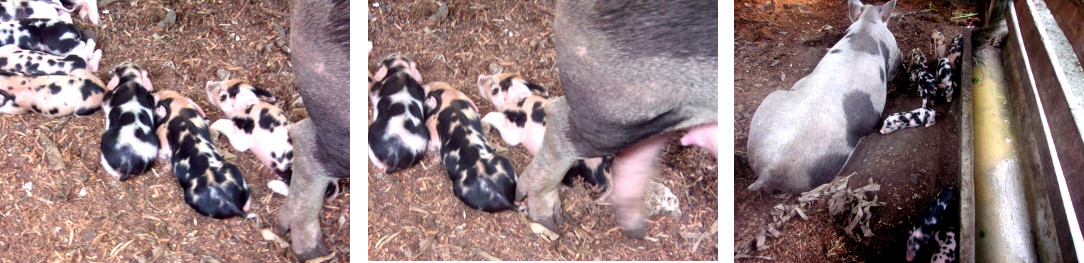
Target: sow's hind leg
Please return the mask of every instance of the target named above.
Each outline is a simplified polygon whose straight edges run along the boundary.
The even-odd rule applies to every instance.
[[[529,219],[555,231],[557,224],[562,222],[560,201],[557,189],[567,171],[578,158],[569,153],[568,149],[573,149],[571,141],[564,135],[568,134],[568,105],[564,98],[557,98],[546,107],[546,119],[548,123],[541,148],[528,166],[527,171],[521,174],[517,188],[517,200],[522,200],[526,197]]]

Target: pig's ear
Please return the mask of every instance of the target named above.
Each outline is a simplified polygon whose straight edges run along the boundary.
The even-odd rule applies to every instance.
[[[860,17],[862,13],[863,5],[861,1],[859,0],[849,0],[849,5],[848,3],[849,8],[848,15],[852,23],[858,20]]]
[[[896,0],[892,0],[883,5],[881,9],[881,13],[882,21],[883,21],[887,24],[889,20],[894,9],[895,3],[896,5]]]
[[[119,85],[119,81],[120,77],[118,76],[113,76],[115,77],[111,78],[107,85],[106,90],[113,90]]]
[[[530,90],[526,85],[516,84],[508,89],[508,93],[505,98],[507,99],[511,99],[515,98],[517,102],[521,98],[527,98],[533,95]]]
[[[189,99],[190,104],[197,110],[201,117],[207,118],[205,113],[199,105],[193,102]]]
[[[239,92],[234,100],[234,104],[235,110],[242,109],[247,106],[252,105],[259,103],[259,97],[253,92]]]
[[[265,89],[253,86],[252,85],[252,90],[258,99],[263,100],[270,102],[275,102],[276,100],[272,93]]]
[[[153,92],[154,90],[153,86],[149,78],[149,73],[145,70],[141,70],[141,82],[142,80],[144,86],[147,90],[149,92]]]
[[[409,66],[410,69],[409,73],[418,83],[422,83],[423,82],[422,77],[420,73],[417,68],[416,63],[412,61],[410,61]]]
[[[427,96],[425,100],[425,104],[427,109],[437,110],[438,104],[436,96]]]
[[[378,70],[377,72],[373,73],[373,79],[377,81],[382,80],[383,80],[388,71],[387,67],[382,65]]]
[[[154,113],[157,121],[155,122],[162,123],[160,122],[164,120],[164,118],[168,116],[168,110],[165,105],[159,105],[155,107],[155,109]]]

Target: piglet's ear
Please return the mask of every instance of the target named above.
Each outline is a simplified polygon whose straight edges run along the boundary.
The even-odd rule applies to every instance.
[[[437,100],[435,96],[430,96],[426,98],[425,102],[426,108],[436,110],[438,104]]]
[[[205,118],[206,116],[205,112],[202,109],[199,105],[195,103],[190,101],[192,106],[199,112],[200,116]]]
[[[167,110],[165,105],[159,105],[155,107],[155,111],[154,111],[156,119],[160,122],[161,121],[165,118],[168,117],[168,110]]]
[[[243,109],[247,106],[252,105],[259,103],[259,98],[255,93],[251,92],[241,92],[237,94],[237,95],[234,101],[235,110]]]
[[[107,85],[106,89],[109,90],[113,90],[119,85],[119,81],[120,77],[118,76],[113,76],[115,77],[111,78]]]
[[[377,72],[373,73],[373,77],[374,81],[378,81],[383,80],[388,70],[386,66],[381,66],[378,70]]]
[[[147,90],[149,92],[153,92],[154,90],[153,86],[149,78],[149,73],[145,70],[141,70],[141,80],[143,85]]]

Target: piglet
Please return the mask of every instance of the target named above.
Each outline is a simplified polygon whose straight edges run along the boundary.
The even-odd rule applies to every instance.
[[[908,112],[893,113],[886,118],[882,127],[879,133],[887,134],[906,128],[922,126],[929,127],[935,124],[935,119],[936,111],[928,108],[921,108]]]
[[[205,88],[208,98],[212,105],[226,113],[234,112],[255,104],[262,102],[274,103],[276,99],[271,93],[266,90],[255,87],[239,80],[226,80],[218,82],[208,82]]]
[[[51,1],[35,0],[4,0],[0,2],[0,21],[14,21],[22,19],[34,18],[41,19],[57,19],[68,23],[72,23],[71,15],[67,11],[60,3]]]
[[[910,71],[910,75],[909,79],[914,83],[917,79],[917,74],[920,72],[926,71],[928,68],[927,64],[928,62],[925,56],[919,48],[915,48],[911,50],[909,57],[909,61],[907,67]]]
[[[934,31],[931,35],[931,50],[933,51],[937,58],[941,58],[945,57],[946,53],[947,44],[945,36],[939,31]]]
[[[953,38],[949,47],[948,55],[945,57],[949,60],[951,68],[958,68],[958,65],[960,65],[962,57],[963,45],[963,35],[961,34]]]
[[[290,123],[284,111],[264,100],[275,100],[267,91],[250,85],[239,80],[227,80],[217,82],[211,81],[206,84],[205,88],[209,98],[215,106],[220,108],[226,114],[226,118],[215,121],[210,128],[226,135],[234,149],[241,152],[251,150],[265,167],[277,174],[282,181],[272,181],[267,185],[274,191],[283,195],[288,195],[288,190],[284,182],[288,182],[292,173],[291,166],[293,155],[292,141],[289,137],[288,130]]]
[[[95,49],[95,41],[86,37],[77,27],[70,23],[54,19],[24,19],[16,21],[0,22],[0,46],[11,45],[17,46],[21,49],[41,51],[63,56],[74,54],[83,58],[88,61],[95,61],[100,59],[101,51]]]
[[[922,107],[926,108],[928,104],[931,106],[935,104],[938,92],[939,92],[937,80],[934,75],[926,71],[919,71],[912,73],[917,76],[913,83],[918,88],[922,101]]]
[[[545,112],[543,107],[549,103],[549,98],[537,95],[531,95],[505,106],[505,110],[487,113],[481,121],[498,130],[500,136],[505,143],[512,146],[523,145],[531,155],[535,155],[541,146],[545,130]],[[581,177],[597,191],[608,194],[609,184],[612,180],[612,173],[611,168],[612,156],[607,156],[576,161],[562,179],[562,183],[567,186],[571,186],[577,177]],[[504,96],[503,92],[498,92],[495,97]],[[598,200],[603,200],[608,195],[605,195]]]
[[[496,212],[516,208],[513,204],[515,196],[517,177],[510,162],[504,157],[495,153],[487,143],[482,132],[480,118],[475,105],[466,95],[443,82],[435,82],[428,85],[429,92],[425,99],[426,114],[426,125],[432,139],[429,144],[430,151],[438,152],[445,169],[453,183],[453,192],[461,201],[471,208],[489,212]]]
[[[953,80],[953,70],[950,65],[950,60],[947,58],[940,58],[938,61],[938,66],[936,71],[937,77],[936,81],[939,94],[943,94],[945,98],[946,102],[951,102],[956,84]]]
[[[480,94],[494,105],[497,111],[502,111],[524,98],[532,96],[549,97],[548,91],[542,86],[526,80],[519,75],[514,73],[502,73],[504,74],[482,75],[478,77],[477,84]]]
[[[930,34],[930,48],[933,52],[938,58],[945,57],[945,43],[945,35],[940,33],[942,31],[933,31],[933,34]]]
[[[250,190],[237,166],[224,160],[216,150],[210,139],[209,131],[203,110],[191,100],[174,91],[166,91],[156,93],[158,101],[155,111],[157,134],[161,143],[159,158],[169,161],[184,193],[185,202],[200,214],[214,218],[221,219],[237,216],[255,218],[257,214],[246,214],[250,204]]]
[[[9,45],[0,47],[0,71],[4,71],[29,75],[70,75],[74,70],[81,69],[85,69],[91,72],[96,72],[98,68],[100,60],[88,61],[81,57],[73,54],[65,56],[61,56],[39,51],[27,50],[23,50],[16,46],[12,45]]]
[[[520,75],[512,73],[485,75],[480,76],[478,80],[478,88],[491,103],[495,105],[498,111],[488,113],[482,118],[482,122],[498,130],[503,141],[507,144],[513,146],[522,144],[530,154],[535,155],[540,147],[545,130],[545,115],[544,106],[549,103],[548,92],[541,86],[523,79]],[[597,191],[605,193],[599,200],[605,199],[608,195],[609,184],[612,180],[612,174],[611,170],[612,156],[606,156],[576,161],[562,179],[562,184],[571,187],[577,177],[581,177]]]
[[[907,243],[906,260],[909,262],[913,261],[916,256],[923,246],[927,245],[930,240],[931,235],[941,228],[946,226],[941,225],[941,221],[945,219],[950,209],[957,209],[953,205],[955,197],[954,188],[950,187],[941,191],[938,196],[935,203],[930,208],[919,224],[914,227],[909,233]]]
[[[934,239],[938,242],[939,248],[938,252],[933,255],[931,259],[931,263],[945,263],[956,262],[957,251],[956,232],[949,230],[945,230],[943,231],[939,231],[934,234]]]
[[[369,126],[368,140],[369,146],[369,159],[377,167],[383,169],[385,173],[391,173],[399,169],[405,168],[415,164],[422,159],[426,149],[426,144],[430,139],[430,135],[426,132],[423,121],[425,116],[423,109],[422,100],[426,92],[425,88],[420,84],[422,79],[415,63],[406,57],[397,54],[393,54],[382,61],[380,69],[374,74],[374,80],[378,80],[372,85],[369,93],[373,107],[372,114],[372,122]]]
[[[85,116],[97,112],[101,107],[103,97],[107,91],[100,79],[88,71],[80,69],[75,71],[70,75],[27,76],[0,72],[0,113],[9,114],[22,114],[32,111],[47,117],[59,117],[74,114],[78,116]]]
[[[106,87],[111,90],[104,97],[103,107],[106,117],[106,131],[102,136],[100,148],[102,165],[109,174],[122,181],[127,180],[131,175],[145,172],[155,161],[159,145],[159,138],[154,134],[153,109],[156,102],[151,93],[153,89],[147,71],[134,64],[125,62],[114,68],[114,76]]]

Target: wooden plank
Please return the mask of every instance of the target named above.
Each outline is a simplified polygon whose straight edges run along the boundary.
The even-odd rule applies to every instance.
[[[1052,50],[1047,50],[1046,41],[1053,41],[1043,36],[1048,32],[1041,32],[1036,23],[1042,23],[1031,8],[1028,0],[1019,0],[1012,3],[1019,22],[1019,31],[1027,57],[1033,79],[1031,84],[1035,87],[1052,141],[1053,145],[1046,145],[1045,140],[1039,149],[1043,155],[1049,155],[1051,147],[1057,154],[1057,163],[1052,163],[1052,156],[1044,156],[1052,166],[1059,166],[1066,183],[1069,194],[1068,198],[1074,204],[1073,209],[1077,218],[1084,218],[1084,142],[1070,106],[1080,103],[1067,101],[1066,91],[1073,88],[1071,83],[1062,83],[1055,69],[1068,70],[1065,66],[1074,64],[1059,60],[1060,64],[1056,64],[1052,57]],[[1063,203],[1065,197],[1060,195],[1054,167],[1042,170],[1042,175],[1047,184],[1048,193],[1055,219],[1056,228],[1063,231],[1058,231],[1059,246],[1061,247],[1063,262],[1077,262],[1076,254],[1067,224],[1075,224],[1083,230],[1082,222],[1067,222]],[[1077,70],[1080,64],[1076,64]]]

